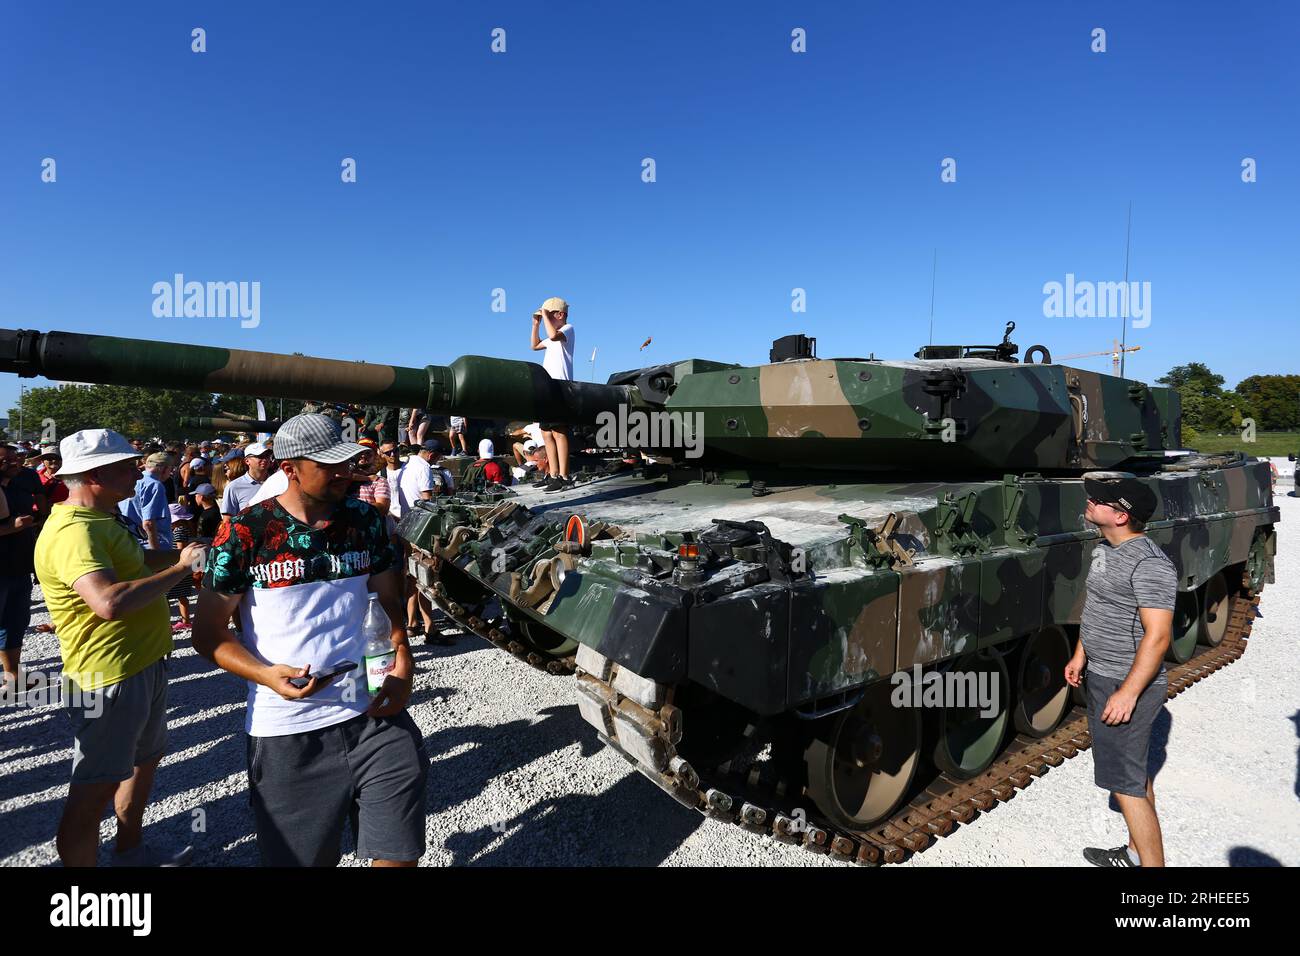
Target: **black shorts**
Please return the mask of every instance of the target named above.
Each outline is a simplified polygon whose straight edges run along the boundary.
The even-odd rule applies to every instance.
[[[1153,724],[1167,697],[1167,681],[1163,675],[1148,685],[1139,697],[1129,722],[1111,726],[1102,722],[1101,715],[1109,698],[1122,684],[1122,680],[1089,673],[1086,678],[1087,710],[1096,785],[1111,792],[1144,798],[1147,791],[1149,749]]]
[[[543,423],[538,422],[541,430],[546,431],[559,432],[567,434],[568,424],[563,422]]]
[[[396,861],[417,861],[425,849],[425,811],[428,762],[419,730],[408,713],[404,711],[392,717],[373,718],[363,714],[331,727],[283,736],[247,738],[248,772],[260,854],[263,866],[336,866],[340,858],[343,823],[350,820],[358,857]]]
[[[30,625],[33,588],[30,571],[21,573],[0,576],[0,649],[17,652],[21,650],[26,630]]]

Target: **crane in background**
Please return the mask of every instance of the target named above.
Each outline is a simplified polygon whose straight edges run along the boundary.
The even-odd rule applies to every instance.
[[[1111,355],[1113,366],[1113,374],[1117,376],[1121,375],[1122,356],[1126,353],[1139,351],[1142,346],[1123,347],[1118,340],[1113,340],[1113,349],[1103,351],[1077,354],[1062,356],[1060,360],[1074,359],[1088,357],[1095,357],[1107,355]]]

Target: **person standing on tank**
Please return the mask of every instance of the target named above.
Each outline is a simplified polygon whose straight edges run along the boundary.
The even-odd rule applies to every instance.
[[[1064,673],[1070,686],[1079,687],[1086,669],[1086,697],[1096,785],[1114,794],[1129,831],[1129,844],[1111,849],[1087,847],[1082,853],[1088,862],[1101,867],[1164,867],[1163,841],[1147,764],[1153,724],[1168,694],[1163,661],[1170,645],[1178,575],[1172,561],[1144,531],[1157,505],[1154,491],[1133,476],[1099,471],[1083,476],[1087,500],[1085,519],[1099,529],[1103,538],[1095,548],[1086,583],[1087,595],[1081,621],[1080,641]]]
[[[569,306],[563,298],[551,297],[532,316],[531,349],[544,352],[543,367],[553,379],[572,382],[575,334],[568,316]],[[547,453],[549,481],[543,486],[546,491],[557,491],[573,485],[569,475],[569,435],[567,423],[543,421],[540,425]]]

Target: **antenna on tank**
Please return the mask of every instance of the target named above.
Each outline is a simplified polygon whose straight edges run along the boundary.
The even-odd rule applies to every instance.
[[[1126,230],[1126,244],[1124,282],[1124,315],[1122,319],[1122,327],[1120,347],[1120,378],[1125,376],[1126,341],[1131,293],[1129,282],[1129,266],[1131,235],[1131,212],[1132,204],[1131,199],[1128,204],[1128,212]]]
[[[933,345],[933,327],[935,296],[935,290],[937,275],[937,246],[934,251],[932,270],[932,290],[930,308],[929,339],[928,344]]]

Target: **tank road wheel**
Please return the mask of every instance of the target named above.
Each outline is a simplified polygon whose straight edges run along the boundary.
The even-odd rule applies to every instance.
[[[1036,738],[1045,737],[1058,725],[1070,706],[1070,687],[1065,683],[1064,670],[1071,656],[1070,646],[1065,634],[1059,627],[1049,626],[1028,637],[1019,656],[1016,701],[1013,719],[1017,731]]]
[[[1202,606],[1202,625],[1200,631],[1200,641],[1212,647],[1218,646],[1222,641],[1226,633],[1232,600],[1231,590],[1227,584],[1226,571],[1212,577],[1204,587]]]
[[[516,634],[529,648],[546,657],[557,659],[576,652],[578,645],[577,641],[564,635],[550,627],[534,620],[524,613],[516,610],[503,601],[506,613]]]
[[[1165,660],[1180,664],[1190,660],[1194,653],[1200,632],[1201,612],[1199,591],[1177,592],[1172,625],[1172,640]]]
[[[865,696],[849,711],[825,719],[813,740],[807,745],[804,756],[807,773],[807,794],[814,800],[819,810],[837,825],[854,831],[868,828],[890,815],[907,796],[919,764],[921,745],[921,711],[917,708],[891,706],[891,683],[884,679],[867,688]]]
[[[973,706],[948,706],[936,713],[937,740],[932,754],[937,769],[959,779],[971,779],[989,767],[1000,752],[1009,720],[1008,692],[1011,684],[1007,668],[1000,656],[969,655],[958,660],[942,676],[945,682],[945,700],[958,699]],[[972,683],[977,698],[983,697],[984,690],[989,690],[988,708],[980,707],[980,700],[970,701]],[[986,708],[996,710],[992,715],[985,715]]]

